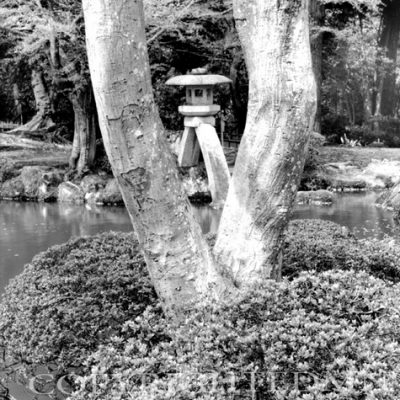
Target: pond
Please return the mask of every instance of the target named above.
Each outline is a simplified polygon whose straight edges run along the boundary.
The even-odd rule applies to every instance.
[[[96,233],[110,230],[121,231],[128,231],[132,229],[126,209],[119,207],[97,207],[93,208],[55,203],[23,203],[2,201],[0,205],[0,293],[4,292],[4,287],[11,278],[22,271],[24,264],[29,262],[35,254],[45,250],[52,245],[65,242],[73,236],[91,235]],[[338,194],[336,203],[329,207],[311,206],[307,205],[297,206],[293,214],[293,218],[319,218],[331,220],[352,229],[358,237],[373,237],[380,238],[386,235],[395,235],[396,228],[390,212],[375,207],[374,203],[377,193]],[[216,211],[206,207],[193,207],[204,232],[213,232],[217,230],[221,212]]]
[[[339,193],[336,195],[335,202],[332,206],[320,206],[298,205],[293,214],[293,218],[299,219],[308,218],[313,218],[329,220],[350,228],[357,238],[372,238],[381,239],[385,236],[399,236],[398,226],[394,221],[392,212],[375,206],[375,202],[380,193],[374,192],[353,192],[351,193]]]
[[[335,197],[335,204],[328,206],[321,206],[305,204],[296,206],[292,214],[292,219],[308,219],[312,218],[329,220],[350,228],[357,238],[372,238],[381,239],[386,236],[399,236],[398,225],[393,221],[392,212],[375,206],[375,202],[380,193],[374,192],[348,192],[346,193],[337,193]],[[196,214],[201,222],[203,232],[217,232],[219,221],[221,213],[206,207],[196,209]]]
[[[65,242],[73,236],[91,235],[102,231],[113,230],[128,231],[132,229],[125,208],[111,207],[96,209],[90,209],[83,206],[72,206],[56,203],[35,203],[3,201],[0,204],[0,294],[8,280],[23,270],[23,265],[31,260],[34,255],[53,245]]]

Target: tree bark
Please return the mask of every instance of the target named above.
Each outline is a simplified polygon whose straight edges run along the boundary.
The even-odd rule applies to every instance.
[[[57,70],[61,67],[60,52],[59,45],[59,41],[57,36],[55,15],[54,14],[53,5],[51,1],[48,2],[49,14],[48,23],[50,28],[49,33],[49,41],[50,59],[51,65],[53,72]]]
[[[146,261],[152,280],[159,295],[167,307],[187,307],[204,295],[212,293],[217,297],[227,287],[216,271],[207,245],[195,220],[185,193],[178,176],[176,164],[167,144],[164,131],[153,98],[148,57],[145,36],[143,8],[142,0],[83,0],[89,65],[104,144],[115,176],[118,182]]]
[[[389,59],[391,63],[386,71],[382,71],[382,67],[379,65],[376,75],[375,89],[372,98],[372,111],[375,116],[395,116],[397,103],[396,82],[397,53],[399,41],[400,29],[400,1],[396,0],[385,0],[383,3],[383,9],[381,19],[381,29],[380,29],[378,45],[384,55]]]
[[[15,110],[18,119],[19,119],[21,124],[23,124],[23,110],[22,108],[21,97],[18,85],[19,84],[15,83],[13,85],[13,94]]]
[[[237,132],[240,137],[243,133],[245,128],[246,122],[247,108],[247,104],[243,104],[243,102],[240,96],[239,83],[239,68],[242,61],[242,57],[241,52],[237,51],[232,62],[230,69],[230,78],[232,81],[231,85],[232,101],[232,106],[234,115],[237,125]]]
[[[96,149],[96,130],[95,107],[91,86],[86,86],[86,87],[73,91],[70,97],[73,106],[74,114],[74,135],[72,151],[69,162],[70,168],[76,169],[78,174],[82,174],[86,170],[90,168],[94,161]]]
[[[22,136],[18,134],[17,135],[13,134],[9,134],[9,132],[5,133],[0,133],[0,151],[7,150],[38,150],[43,148],[43,141],[33,140]],[[61,147],[66,148],[63,146],[55,145],[57,148]]]
[[[397,57],[400,29],[400,2],[397,0],[392,0],[384,9],[382,19],[382,31],[380,41],[380,47],[385,49],[386,55],[392,63],[390,70],[385,74],[384,74],[382,86],[380,108],[380,114],[384,116],[393,116],[395,115],[397,99],[396,86],[396,77]]]
[[[321,98],[322,76],[322,55],[323,33],[321,28],[324,20],[324,7],[319,0],[310,0],[310,22],[311,26],[310,35],[311,48],[313,68],[316,83],[317,105],[314,126],[314,131],[320,133],[321,133]]]
[[[36,113],[34,117],[24,125],[17,128],[13,131],[33,131],[54,126],[54,123],[51,116],[51,103],[49,93],[46,87],[43,76],[42,72],[32,68],[31,82],[35,100],[36,106]]]
[[[249,99],[246,129],[242,139],[225,207],[222,216],[214,252],[220,265],[239,287],[245,287],[261,283],[267,278],[279,278],[282,237],[296,193],[299,180],[304,164],[310,132],[313,128],[316,105],[316,91],[311,59],[308,12],[308,1],[294,0],[267,1],[263,0],[234,0],[234,14],[245,56],[249,77]]]

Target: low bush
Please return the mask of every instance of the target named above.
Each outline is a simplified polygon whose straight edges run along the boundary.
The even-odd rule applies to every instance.
[[[322,189],[327,189],[331,187],[333,182],[329,179],[322,173],[315,170],[305,170],[302,175],[301,180],[299,186],[299,191],[310,191]]]
[[[271,282],[231,304],[219,305],[207,303],[176,321],[168,319],[161,311],[133,234],[111,233],[72,240],[38,255],[7,288],[0,309],[0,343],[11,357],[26,364],[56,363],[60,371],[79,366],[88,373],[79,380],[79,387],[72,400],[111,399],[181,400],[192,399],[212,400],[227,399],[345,399],[398,399],[400,388],[396,374],[400,373],[398,358],[400,354],[400,286],[387,282],[399,280],[399,252],[387,242],[358,241],[347,229],[328,221],[312,220],[298,220],[290,223],[285,242],[283,272],[289,278],[280,283]],[[212,246],[214,237],[207,237]]]
[[[303,191],[308,190],[313,190],[323,188],[327,188],[329,185],[329,183],[324,181],[323,177],[318,175],[318,168],[320,163],[319,156],[319,151],[320,147],[324,145],[325,141],[325,137],[315,132],[313,132],[310,139],[307,155],[305,161],[303,172],[301,177],[301,181],[299,185],[299,190]]]
[[[340,137],[342,137],[346,134],[349,139],[359,141],[362,145],[376,147],[380,147],[380,144],[386,147],[400,147],[400,141],[399,136],[400,128],[400,124],[397,118],[380,117],[382,118],[374,119],[362,125],[346,126]]]
[[[156,302],[156,297],[133,234],[118,233],[107,233],[90,237],[73,239],[65,244],[53,247],[35,257],[30,264],[26,265],[24,271],[12,281],[7,287],[0,306],[0,345],[4,347],[9,356],[27,365],[55,362],[61,370],[71,366],[80,367],[86,358],[111,336],[119,332],[124,322],[141,314],[147,306]]]
[[[322,120],[322,131],[327,138],[328,143],[333,144],[342,144],[342,139],[346,135],[347,138],[352,141],[356,141],[363,146],[367,146],[378,147],[382,146],[387,147],[400,147],[400,141],[399,136],[400,128],[400,124],[397,118],[392,118],[382,117],[382,118],[369,121],[360,125],[349,126],[345,120],[339,118],[325,119]]]
[[[309,143],[308,150],[305,162],[304,169],[305,172],[313,171],[317,168],[319,163],[318,160],[319,148],[323,146],[325,142],[325,137],[314,131],[311,135]]]
[[[399,287],[388,287],[384,282],[365,273],[331,271],[318,274],[304,273],[292,281],[268,282],[265,287],[248,294],[233,304],[218,306],[209,303],[180,318],[177,323],[161,317],[157,308],[151,307],[141,316],[125,325],[125,334],[97,351],[89,360],[90,374],[80,379],[80,388],[72,395],[71,400],[117,399],[176,400],[199,399],[203,400],[274,399],[319,399],[324,400],[355,399],[398,399],[400,394],[400,384],[398,380],[400,347],[400,306]]]
[[[20,171],[13,164],[13,163],[6,159],[1,159],[0,162],[0,184],[19,175]]]
[[[289,225],[285,238],[283,254],[283,263],[282,274],[290,278],[297,276],[301,271],[314,270],[318,272],[334,269],[342,269],[347,270],[351,269],[365,271],[377,277],[393,282],[400,282],[400,248],[391,246],[389,240],[378,241],[374,240],[358,240],[345,228],[333,222],[314,219],[307,220],[293,220]]]

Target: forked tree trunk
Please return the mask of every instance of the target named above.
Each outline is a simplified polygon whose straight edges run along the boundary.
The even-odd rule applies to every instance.
[[[215,248],[215,254],[219,263],[234,280],[237,285],[243,287],[260,283],[267,278],[278,278],[280,274],[279,258],[283,231],[287,223],[304,163],[310,132],[313,127],[316,105],[316,91],[310,52],[308,16],[308,0],[234,0],[234,14],[249,73],[249,99],[246,129],[242,139],[231,184],[222,217]]]
[[[96,149],[96,131],[95,108],[92,90],[90,86],[73,92],[70,96],[74,112],[74,136],[72,150],[69,162],[70,168],[75,169],[78,174],[82,174],[85,170],[90,168],[94,161]]]
[[[24,125],[15,129],[15,131],[33,131],[38,130],[44,128],[48,128],[53,127],[54,123],[51,116],[51,103],[49,93],[46,87],[43,76],[42,72],[32,68],[31,78],[31,82],[35,100],[36,106],[36,113],[34,117]]]
[[[142,0],[83,0],[88,58],[103,140],[114,174],[117,179],[136,234],[141,245],[152,280],[159,295],[167,306],[186,307],[203,295],[211,293],[218,294],[225,286],[215,269],[206,243],[202,236],[200,228],[193,215],[184,190],[178,177],[176,164],[167,144],[164,131],[153,98],[145,36]]]

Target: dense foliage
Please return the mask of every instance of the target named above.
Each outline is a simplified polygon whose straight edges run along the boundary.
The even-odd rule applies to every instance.
[[[379,79],[396,72],[396,61],[383,45],[383,29],[385,14],[389,1],[369,0],[335,1],[323,0],[319,3],[320,15],[313,23],[317,25],[312,27],[313,37],[321,37],[320,49],[312,54],[320,68],[316,75],[320,75],[322,133],[333,143],[339,143],[345,133],[349,139],[359,140],[363,144],[370,144],[378,139],[390,146],[399,146],[398,101],[393,113],[381,115],[376,102],[382,97],[378,92],[381,85]],[[233,18],[231,0],[149,0],[144,2],[148,43],[154,91],[160,114],[167,129],[179,130],[183,127],[176,107],[184,100],[183,91],[166,87],[164,82],[173,75],[186,73],[192,69],[207,64],[210,72],[225,74],[233,79],[232,90],[217,89],[216,101],[222,105],[227,134],[236,137],[242,133],[246,114],[248,83],[243,57]],[[3,106],[0,119],[20,119],[21,115],[24,121],[34,113],[33,95],[30,83],[32,69],[40,69],[52,96],[53,118],[58,124],[70,122],[68,126],[71,130],[73,115],[69,98],[72,91],[76,91],[89,80],[84,39],[84,30],[79,1],[59,0],[52,2],[40,1],[36,2],[9,0],[0,0],[0,12],[3,22],[0,40],[0,51],[2,58],[0,65],[0,102]],[[54,63],[55,56],[52,42],[58,49],[58,61]],[[385,45],[395,47],[397,36]],[[392,86],[399,86],[396,80]]]
[[[91,374],[81,380],[81,389],[71,398],[75,400],[106,399],[184,400],[189,399],[215,400],[228,399],[376,399],[397,399],[400,393],[400,386],[396,376],[400,372],[398,358],[400,349],[399,336],[399,287],[387,287],[384,282],[365,273],[343,272],[325,272],[321,274],[304,273],[292,281],[272,282],[232,304],[219,307],[208,303],[174,323],[160,316],[156,308],[150,307],[144,315],[126,324],[124,334],[102,348],[90,358]]]
[[[0,91],[0,98],[8,99],[8,109],[3,109],[1,119],[9,119],[24,122],[37,111],[35,88],[31,77],[34,70],[39,74],[45,89],[41,96],[47,96],[51,105],[47,116],[59,126],[72,131],[74,118],[70,101],[70,94],[87,85],[90,79],[87,65],[83,21],[80,2],[65,0],[58,0],[50,2],[40,1],[34,2],[28,1],[0,0],[0,16],[2,20],[2,27],[13,39],[12,45],[1,62],[1,66],[8,71],[5,76],[1,75],[0,80],[5,81]]]
[[[195,399],[250,399],[252,394],[258,393],[260,399],[312,399],[396,399],[400,393],[395,374],[400,372],[397,357],[400,353],[399,334],[400,286],[390,284],[399,280],[399,252],[387,242],[358,241],[346,229],[328,221],[300,220],[291,222],[285,241],[283,273],[291,279],[278,283],[271,282],[231,304],[220,307],[206,302],[194,312],[175,321],[165,317],[157,301],[133,235],[110,233],[72,240],[38,255],[8,287],[0,307],[0,340],[8,355],[27,366],[39,363],[56,362],[61,372],[72,366],[83,367],[86,372],[73,399]],[[301,393],[296,391],[296,380]]]
[[[398,18],[391,19],[391,14],[396,13],[398,3],[390,1],[335,1],[323,0],[325,7],[320,29],[322,30],[322,53],[321,116],[322,132],[334,143],[340,143],[344,135],[365,145],[378,141],[389,146],[399,146],[398,136],[400,131],[397,96],[392,93],[398,92],[398,80],[393,78],[397,75],[397,51],[391,52],[391,48],[397,49],[399,38],[398,30],[399,25]],[[386,102],[392,104],[394,100],[396,104],[388,109]],[[388,91],[382,88],[386,85],[392,88]],[[386,36],[392,31],[392,36]]]
[[[0,120],[18,118],[21,109],[15,107],[14,101],[23,101],[23,116],[33,115],[35,106],[33,101],[25,102],[27,96],[32,101],[33,94],[30,85],[30,70],[37,69],[43,72],[43,76],[52,98],[52,106],[55,112],[61,109],[65,118],[74,120],[69,99],[72,91],[76,91],[89,80],[83,21],[80,1],[58,0],[51,2],[36,2],[9,0],[0,0],[0,16],[2,20],[3,35],[0,39],[0,43],[6,56],[0,63],[0,81],[5,82],[0,91],[0,100],[8,106],[2,109]],[[204,1],[200,0],[151,0],[144,2],[149,53],[155,97],[160,110],[160,114],[167,129],[182,129],[182,121],[177,109],[184,99],[183,92],[166,86],[165,82],[171,75],[184,74],[193,69],[207,64],[210,72],[229,75],[232,62],[237,54],[240,60],[238,67],[239,71],[238,96],[245,105],[247,98],[247,83],[241,51],[233,21],[232,10],[229,3],[221,0]],[[217,100],[226,110],[230,127],[234,130],[235,118],[232,114],[229,89],[217,89]],[[61,124],[60,116],[57,112],[54,116]]]
[[[290,278],[297,276],[300,272],[313,270],[320,272],[333,269],[356,270],[365,271],[374,276],[396,283],[400,281],[400,251],[398,246],[388,239],[379,241],[375,240],[357,240],[347,229],[332,222],[320,220],[295,220],[290,223],[285,239],[283,268],[282,274]]]
[[[6,347],[8,355],[26,365],[55,362],[61,370],[70,366],[80,366],[97,347],[113,334],[119,332],[121,325],[126,321],[134,318],[142,313],[148,304],[154,304],[156,298],[133,234],[107,233],[88,238],[73,239],[65,244],[53,247],[35,257],[30,264],[26,265],[24,271],[11,282],[7,288],[0,307],[0,345]]]
[[[215,101],[222,106],[223,114],[229,133],[238,132],[241,115],[246,112],[248,82],[241,49],[233,20],[232,9],[229,1],[217,0],[208,1],[198,0],[165,0],[161,2],[157,0],[145,2],[148,44],[153,86],[156,100],[163,122],[167,129],[178,130],[182,129],[182,118],[178,112],[178,106],[184,103],[185,99],[183,88],[173,88],[165,86],[165,80],[174,75],[185,74],[195,68],[206,66],[209,72],[229,76],[234,80],[231,92],[228,88],[220,86],[215,88]],[[231,93],[237,102],[231,103]],[[170,11],[172,7],[177,10],[172,15]],[[238,103],[243,109],[238,111]]]

